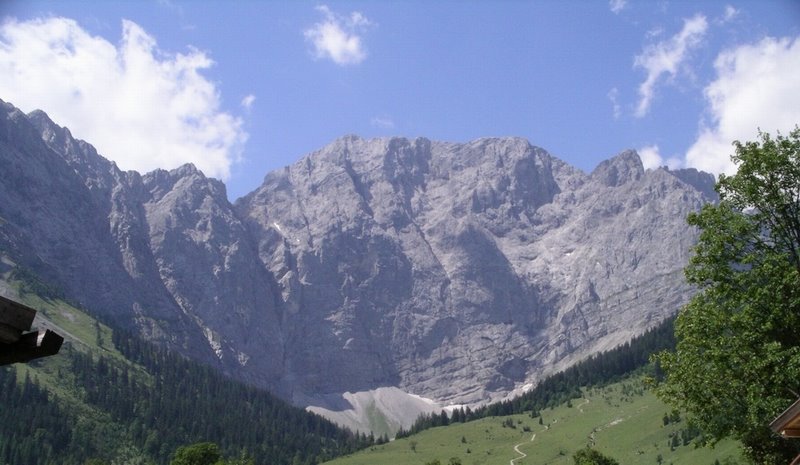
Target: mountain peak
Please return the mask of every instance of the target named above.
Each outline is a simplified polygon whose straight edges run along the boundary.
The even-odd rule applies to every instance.
[[[49,126],[58,126],[52,120],[47,113],[39,109],[36,109],[27,114],[27,118],[33,123],[39,125],[45,124]]]
[[[160,199],[170,192],[182,192],[203,195],[209,194],[219,202],[227,203],[227,193],[225,184],[214,178],[207,177],[193,163],[186,163],[172,170],[156,169],[144,175],[142,181],[155,199]]]
[[[709,199],[717,200],[718,196],[715,187],[716,179],[714,175],[694,168],[684,168],[686,169],[671,170],[670,173],[671,173],[682,181],[690,185],[705,195]]]
[[[638,154],[635,150],[627,150],[614,157],[600,163],[590,175],[591,179],[596,181],[606,186],[613,187],[620,186],[629,182],[640,179],[644,174],[644,168],[641,160]]]
[[[62,127],[57,124],[43,111],[38,109],[28,113],[27,118],[41,134],[42,138],[51,146],[55,145],[61,147],[74,143],[74,139],[69,129]]]
[[[170,170],[170,174],[175,176],[180,177],[196,176],[204,180],[206,177],[203,172],[198,169],[193,163],[186,163],[173,170]]]
[[[4,111],[7,116],[3,119],[9,119],[26,118],[25,114],[23,113],[11,103],[3,101],[4,100],[0,99],[0,107],[2,107]]]

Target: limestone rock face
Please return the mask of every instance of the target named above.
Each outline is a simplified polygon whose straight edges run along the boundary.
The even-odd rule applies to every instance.
[[[121,172],[115,164],[99,156],[91,145],[73,138],[67,129],[58,126],[39,110],[26,116],[5,102],[0,107],[0,160],[4,169],[0,193],[0,252],[60,287],[68,298],[139,332],[149,340],[170,345],[187,354],[244,380],[275,389],[281,388],[282,343],[274,281],[256,257],[254,246],[228,201],[223,183],[206,177],[189,164],[170,172],[156,171],[142,176],[135,172]]]
[[[697,233],[685,224],[685,216],[713,199],[713,176],[693,170],[644,170],[636,152],[626,151],[585,174],[520,138],[487,138],[461,144],[397,138],[367,140],[346,136],[284,168],[267,174],[261,187],[231,205],[221,182],[207,178],[192,166],[148,173],[123,172],[39,111],[26,115],[5,102],[0,105],[0,254],[61,287],[68,298],[229,374],[299,402],[391,387],[443,403],[474,403],[499,398],[593,353],[622,343],[674,313],[692,293],[681,275]]]
[[[236,209],[258,242],[259,257],[279,284],[283,304],[302,333],[311,336],[317,350],[304,352],[307,342],[287,336],[296,364],[313,368],[297,375],[297,386],[316,392],[364,391],[378,385],[391,385],[444,402],[471,403],[501,396],[600,349],[611,348],[674,313],[690,294],[681,274],[696,233],[685,225],[685,216],[711,199],[676,172],[645,171],[637,154],[629,150],[605,162],[588,176],[519,138],[481,139],[463,145],[396,138],[367,140],[346,136],[283,170],[266,175],[263,186],[236,202]],[[714,184],[711,176],[694,183]]]

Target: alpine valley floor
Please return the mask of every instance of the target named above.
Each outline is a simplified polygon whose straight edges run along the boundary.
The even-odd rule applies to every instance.
[[[365,465],[369,464],[416,465],[439,460],[441,464],[460,463],[466,465],[496,464],[525,465],[571,465],[576,451],[590,444],[599,451],[623,464],[689,464],[704,465],[742,463],[738,442],[727,440],[716,444],[714,448],[697,446],[695,441],[685,439],[692,435],[686,420],[670,413],[670,409],[650,392],[640,376],[604,387],[585,390],[583,398],[574,399],[553,409],[542,410],[539,417],[533,418],[528,414],[489,418],[432,429],[332,461],[329,465]]]

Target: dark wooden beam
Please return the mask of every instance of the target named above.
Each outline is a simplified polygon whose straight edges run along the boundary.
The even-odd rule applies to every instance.
[[[53,355],[57,354],[61,347],[64,339],[58,334],[50,330],[33,332],[22,335],[15,343],[9,344],[0,344],[0,365],[6,365],[14,363],[24,363],[34,359]]]
[[[35,309],[1,296],[0,297],[0,365],[7,365],[13,363],[23,363],[34,359],[57,354],[64,340],[62,336],[50,330],[25,333],[31,329],[36,313]]]
[[[30,330],[36,314],[36,310],[24,305],[1,296],[0,297],[0,343],[8,344],[13,343],[19,340],[23,332]]]

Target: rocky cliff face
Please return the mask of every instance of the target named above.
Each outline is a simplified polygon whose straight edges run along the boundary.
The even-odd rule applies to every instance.
[[[283,307],[298,333],[287,337],[287,350],[296,365],[312,369],[297,372],[297,385],[314,392],[361,391],[379,385],[392,385],[445,402],[474,402],[504,394],[595,351],[610,348],[675,312],[690,294],[681,277],[695,234],[685,223],[685,216],[710,199],[678,173],[661,170],[645,172],[636,152],[625,152],[603,163],[587,176],[521,139],[481,139],[464,145],[403,139],[364,140],[347,136],[279,172],[270,173],[260,188],[236,202],[236,210],[258,242],[259,257],[278,283]],[[703,187],[714,184],[711,175],[698,176]],[[313,340],[314,351],[308,351],[308,339]]]
[[[26,116],[5,102],[0,109],[0,165],[4,167],[0,188],[0,252],[19,265],[30,269],[62,289],[68,297],[96,312],[135,329],[150,340],[171,345],[230,374],[276,390],[281,386],[275,374],[281,371],[282,358],[274,282],[257,259],[255,249],[229,203],[223,183],[206,177],[189,164],[171,172],[157,171],[142,176],[135,172],[124,172],[98,154],[89,144],[74,139],[67,129],[57,126],[41,111]],[[270,354],[251,359],[251,354]],[[235,340],[234,345],[222,339]]]
[[[301,404],[314,396],[367,391],[390,386],[442,402],[472,403],[500,397],[594,352],[621,343],[675,312],[690,294],[681,273],[697,234],[685,224],[685,215],[712,199],[713,176],[693,171],[644,170],[636,152],[623,152],[586,175],[520,138],[482,139],[463,144],[393,138],[368,140],[347,136],[279,171],[268,173],[262,186],[231,205],[221,184],[188,165],[169,172],[123,172],[39,112],[25,115],[6,103],[0,113],[0,253],[61,286],[71,298],[241,379],[271,388]]]

